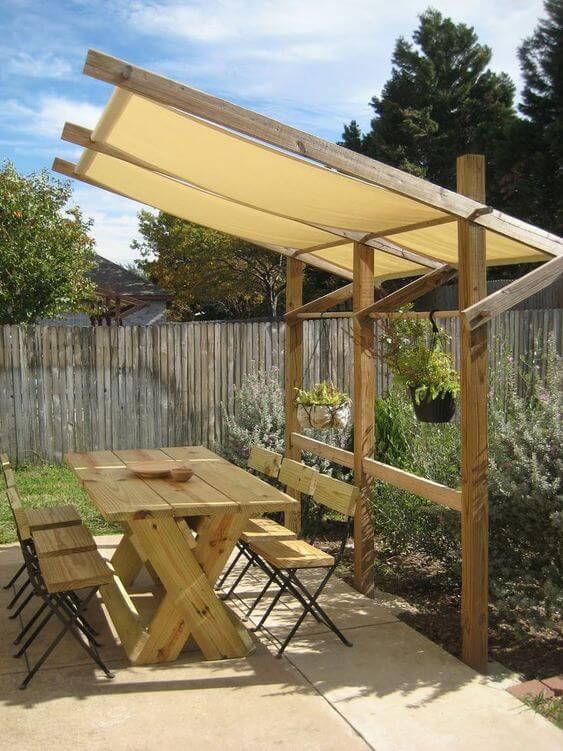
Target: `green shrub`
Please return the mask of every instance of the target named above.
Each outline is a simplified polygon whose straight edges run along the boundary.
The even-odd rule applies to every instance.
[[[255,370],[247,375],[239,388],[234,391],[234,413],[230,415],[223,403],[221,405],[225,438],[221,450],[225,457],[237,465],[245,467],[252,446],[260,446],[283,454],[284,446],[284,431],[285,421],[283,393],[279,384],[279,372],[275,369],[268,371]]]

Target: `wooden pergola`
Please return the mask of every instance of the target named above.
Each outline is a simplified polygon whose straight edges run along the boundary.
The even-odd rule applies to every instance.
[[[553,282],[563,271],[563,243],[559,238],[493,209],[485,203],[485,157],[468,153],[457,160],[457,192],[450,191],[246,109],[96,51],[88,51],[84,73],[116,87],[95,131],[67,122],[62,138],[86,149],[78,166],[56,158],[54,171],[134,199],[176,215],[243,238],[287,257],[287,294],[285,372],[286,418],[285,455],[300,460],[303,449],[352,469],[363,496],[354,525],[355,587],[370,596],[374,590],[374,521],[370,509],[370,484],[374,477],[461,513],[462,551],[462,653],[464,662],[484,673],[487,668],[488,553],[487,406],[487,321]],[[373,320],[396,315],[399,308],[458,275],[461,342],[461,489],[450,488],[377,461],[374,455],[375,350]],[[354,378],[354,445],[352,453],[300,434],[293,391],[303,380],[303,320],[317,318],[351,297],[353,326]],[[306,263],[336,275],[351,283],[312,302],[303,303],[303,273]],[[545,263],[497,292],[487,296],[487,266],[528,261]],[[410,277],[417,278],[391,294],[374,299],[382,279]],[[297,530],[301,521],[295,514],[285,521]]]

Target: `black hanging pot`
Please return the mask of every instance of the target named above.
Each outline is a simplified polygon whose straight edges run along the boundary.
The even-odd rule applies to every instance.
[[[455,413],[455,399],[451,392],[433,398],[429,390],[427,391],[426,396],[417,404],[415,393],[415,388],[411,386],[409,388],[416,417],[420,422],[433,423],[445,423],[450,422]]]

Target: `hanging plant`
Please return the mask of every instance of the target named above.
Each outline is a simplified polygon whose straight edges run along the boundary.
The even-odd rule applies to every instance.
[[[297,418],[302,428],[329,429],[343,429],[348,425],[351,417],[351,400],[349,396],[337,388],[332,382],[322,381],[314,386],[312,390],[308,391],[300,389],[296,389]]]
[[[431,314],[429,320],[421,318],[384,319],[383,332],[380,337],[383,358],[392,371],[397,382],[407,387],[410,392],[416,416],[422,422],[450,422],[455,412],[455,401],[460,389],[459,376],[453,365],[452,356],[444,350],[450,337],[437,326]],[[412,310],[412,305],[401,310]]]

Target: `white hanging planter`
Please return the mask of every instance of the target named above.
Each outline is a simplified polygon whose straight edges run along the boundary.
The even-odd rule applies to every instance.
[[[298,403],[297,408],[297,418],[302,428],[326,429],[342,429],[348,426],[351,418],[351,404],[347,402],[338,406],[318,404],[320,405],[305,405]]]

